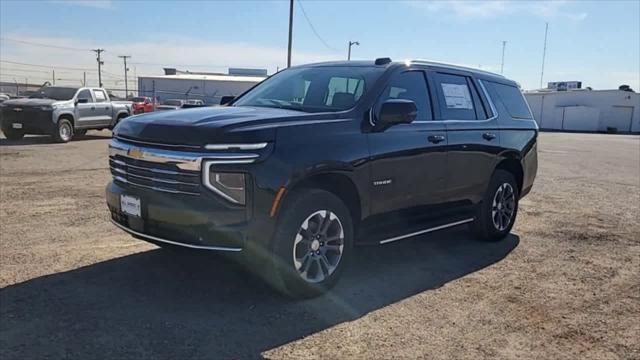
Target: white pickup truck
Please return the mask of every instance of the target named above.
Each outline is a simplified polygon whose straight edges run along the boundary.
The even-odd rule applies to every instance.
[[[122,119],[132,114],[131,102],[121,101],[111,101],[106,91],[102,88],[78,87],[53,87],[43,87],[38,93],[27,98],[8,100],[0,104],[1,128],[5,136],[11,140],[19,140],[26,134],[35,134],[52,135],[57,142],[67,142],[77,135],[85,135],[86,130],[112,128]]]

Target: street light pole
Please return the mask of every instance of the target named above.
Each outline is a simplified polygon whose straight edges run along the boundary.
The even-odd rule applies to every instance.
[[[288,67],[292,66],[291,65],[292,42],[293,20],[294,0],[290,0],[289,22],[288,44],[287,66]]]
[[[128,71],[127,64],[127,58],[131,58],[131,56],[123,55],[119,56],[118,57],[123,59],[124,63],[125,84],[125,99],[127,99],[128,95],[128,86],[127,75]]]
[[[359,46],[360,45],[358,41],[349,41],[348,46],[348,61],[350,61],[351,55],[351,48],[354,44],[355,45]]]

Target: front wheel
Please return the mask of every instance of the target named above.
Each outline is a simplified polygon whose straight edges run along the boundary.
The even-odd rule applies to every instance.
[[[277,230],[272,241],[272,267],[275,277],[272,283],[279,290],[292,297],[305,298],[319,295],[333,287],[340,276],[351,254],[353,239],[353,226],[349,210],[338,197],[327,191],[316,189],[300,189],[291,194],[281,216]]]
[[[489,241],[497,241],[505,238],[512,228],[515,222],[518,208],[519,190],[517,184],[513,175],[509,172],[500,169],[496,170],[491,180],[486,194],[476,213],[476,219],[471,225],[472,231],[479,239]]]
[[[53,135],[55,141],[62,143],[69,142],[73,138],[74,134],[74,130],[73,125],[70,120],[66,119],[60,119],[57,124],[56,129]]]

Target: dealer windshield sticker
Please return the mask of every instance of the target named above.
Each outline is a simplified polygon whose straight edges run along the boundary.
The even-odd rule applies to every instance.
[[[443,83],[441,85],[444,95],[446,103],[447,108],[454,109],[468,109],[473,110],[473,105],[469,90],[467,85]]]

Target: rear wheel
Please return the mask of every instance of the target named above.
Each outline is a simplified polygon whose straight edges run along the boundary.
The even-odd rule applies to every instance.
[[[59,120],[55,131],[53,135],[54,139],[58,142],[64,143],[68,142],[73,138],[74,134],[74,130],[73,125],[70,120],[64,118]]]
[[[472,223],[471,228],[475,235],[480,239],[488,241],[497,241],[503,239],[511,230],[515,222],[518,208],[519,190],[514,177],[510,172],[498,169],[495,172],[492,178],[486,194],[476,213],[476,220]]]
[[[19,140],[23,138],[25,134],[25,132],[21,130],[19,130],[8,128],[10,129],[3,129],[3,132],[7,139],[12,140]]]
[[[342,272],[351,254],[353,239],[352,219],[349,211],[342,201],[332,193],[317,189],[301,189],[291,194],[286,208],[283,212],[272,243],[272,285],[289,296],[303,298],[320,295],[334,286]]]

